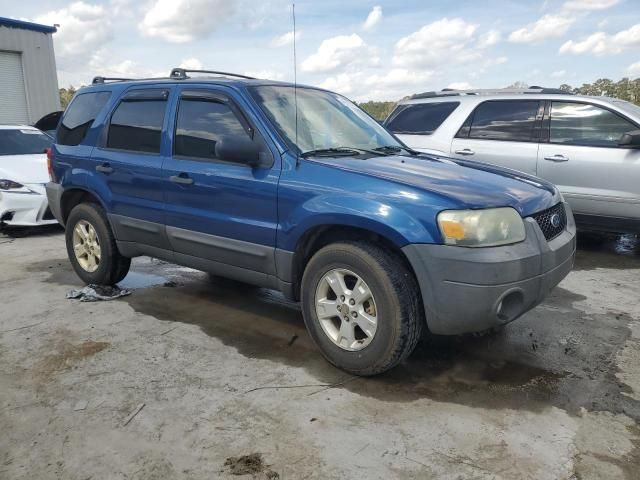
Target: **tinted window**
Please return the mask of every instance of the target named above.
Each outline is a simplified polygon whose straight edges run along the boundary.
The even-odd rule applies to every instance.
[[[98,114],[111,96],[111,92],[96,92],[77,95],[67,109],[59,126],[57,132],[57,143],[64,145],[79,145],[85,137],[88,130],[90,128]]]
[[[403,134],[432,134],[458,106],[459,102],[444,102],[442,103],[431,103],[407,105],[399,108],[397,113],[393,114],[385,126],[394,133]]]
[[[622,135],[629,131],[637,129],[633,124],[614,113],[602,108],[586,104],[553,102],[550,117],[550,141],[554,143],[591,146],[600,146],[609,147],[616,146]]]
[[[107,148],[152,153],[159,153],[160,149],[161,133],[167,100],[145,100],[129,101],[125,100],[119,104],[111,118],[107,142]]]
[[[227,104],[213,101],[182,99],[179,106],[174,145],[174,154],[180,156],[193,157],[212,160],[217,160],[216,144],[221,141],[236,145],[252,141],[234,113]]]
[[[0,155],[42,154],[46,148],[50,147],[52,143],[52,138],[37,130],[31,129],[0,129]]]
[[[469,132],[469,138],[517,141],[529,141],[533,139],[533,134],[539,103],[538,101],[516,100],[512,101],[488,101],[481,104],[474,111]],[[460,131],[459,136],[464,132]]]

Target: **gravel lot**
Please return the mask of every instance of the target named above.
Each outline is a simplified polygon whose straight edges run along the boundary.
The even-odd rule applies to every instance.
[[[298,307],[272,292],[209,279],[205,274],[147,258],[136,259],[122,286],[134,289],[131,295],[112,302],[84,303],[64,298],[67,291],[82,286],[68,263],[60,228],[0,235],[0,479],[174,479],[253,478],[312,479],[537,478],[541,479],[640,478],[640,245],[634,237],[623,237],[602,246],[582,241],[575,269],[546,302],[495,336],[463,337],[420,347],[407,363],[382,376],[370,379],[353,378],[327,364],[309,341]]]

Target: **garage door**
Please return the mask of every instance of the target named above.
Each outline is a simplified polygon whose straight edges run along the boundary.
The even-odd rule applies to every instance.
[[[0,124],[5,123],[18,123],[27,124],[29,119],[26,98],[21,55],[17,53],[7,52],[0,51],[0,106]]]

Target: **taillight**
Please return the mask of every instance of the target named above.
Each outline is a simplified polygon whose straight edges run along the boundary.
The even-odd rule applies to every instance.
[[[47,156],[47,166],[49,177],[51,182],[56,182],[55,176],[53,170],[52,162],[53,160],[52,153],[52,149],[51,148],[47,148],[46,147],[45,152]]]

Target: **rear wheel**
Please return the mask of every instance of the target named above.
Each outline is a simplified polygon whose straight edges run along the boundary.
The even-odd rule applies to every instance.
[[[412,274],[399,257],[373,244],[366,242],[345,242],[328,245],[317,252],[308,263],[303,276],[301,296],[304,319],[311,336],[326,358],[337,367],[358,375],[375,375],[394,367],[411,353],[420,337],[424,321],[419,302],[418,287]]]
[[[106,285],[112,285],[124,279],[129,270],[131,259],[123,256],[119,252],[112,232],[107,220],[106,213],[102,207],[93,203],[82,203],[73,208],[67,220],[65,236],[68,255],[74,269],[78,276],[86,283]]]

